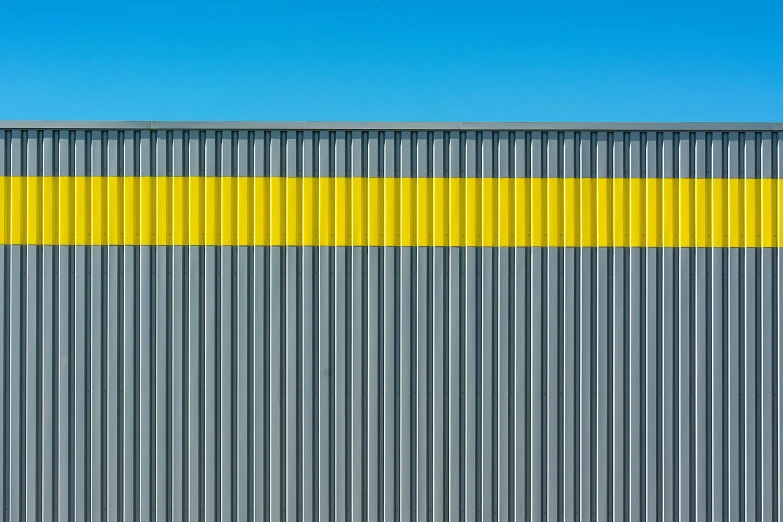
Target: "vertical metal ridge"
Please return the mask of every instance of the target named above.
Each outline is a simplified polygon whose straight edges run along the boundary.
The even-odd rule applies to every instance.
[[[783,401],[781,397],[783,393],[783,382],[781,365],[783,361],[780,351],[780,346],[783,339],[783,333],[780,328],[781,320],[783,320],[783,299],[781,299],[781,290],[783,290],[781,267],[783,263],[783,257],[777,249],[775,266],[777,278],[773,287],[774,302],[776,307],[773,319],[777,334],[773,339],[776,358],[773,364],[773,395],[774,399],[773,412],[773,445],[775,453],[773,475],[773,518],[779,518],[783,512],[783,482],[780,477],[783,472],[783,432],[780,425],[783,414]],[[780,180],[783,175],[783,134],[777,132],[773,134],[772,147],[772,162],[773,178]],[[783,210],[779,205],[776,209],[779,223]],[[778,234],[783,233],[779,228]]]
[[[674,387],[673,398],[674,413],[673,418],[674,433],[673,448],[673,462],[674,476],[673,501],[674,515],[677,520],[682,519],[682,425],[681,412],[682,408],[681,341],[683,324],[681,319],[682,307],[682,287],[681,278],[682,250],[678,247],[674,247],[672,268],[673,276],[673,289],[672,287],[674,311],[672,319],[673,341],[673,366],[672,370]],[[672,145],[672,178],[676,179],[680,178],[680,169],[681,145],[679,133],[674,133]],[[674,219],[679,227],[678,216]]]
[[[10,299],[8,265],[8,246],[4,245],[0,249],[0,284],[2,284],[2,298],[0,302],[2,309],[2,315],[0,319],[2,326],[2,343],[3,347],[2,364],[2,370],[0,374],[0,397],[2,397],[2,404],[0,408],[2,414],[3,428],[0,438],[2,442],[2,448],[0,454],[2,461],[0,461],[2,477],[0,481],[0,509],[4,518],[8,518],[10,477],[9,466],[9,435],[11,428],[8,410],[8,381],[9,377],[8,356],[10,349],[10,325],[8,319],[8,315],[10,311]],[[2,176],[7,179],[10,175],[10,131],[3,129],[0,135],[0,155],[2,155]],[[9,210],[4,210],[4,217],[10,214]]]

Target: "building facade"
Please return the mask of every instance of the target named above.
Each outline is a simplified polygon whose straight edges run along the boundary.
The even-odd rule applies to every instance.
[[[487,124],[0,122],[0,343],[3,347],[1,394],[0,506],[4,520],[709,520],[780,519],[782,344],[783,124]]]

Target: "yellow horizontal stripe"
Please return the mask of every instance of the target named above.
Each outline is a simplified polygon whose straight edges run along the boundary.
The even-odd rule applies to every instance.
[[[470,246],[767,247],[780,247],[779,231],[783,226],[781,181],[768,179],[464,179],[289,178],[119,177],[1,177],[0,182],[0,235],[3,244],[92,245],[375,246]]]

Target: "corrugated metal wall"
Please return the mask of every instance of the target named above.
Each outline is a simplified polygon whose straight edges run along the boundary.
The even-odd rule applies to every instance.
[[[0,248],[1,425],[0,504],[4,520],[571,520],[644,519],[779,520],[781,497],[781,310],[783,258],[778,248],[539,248],[45,245],[5,242]],[[432,125],[390,128],[369,125],[295,126],[146,125],[30,124],[6,122],[0,133],[0,168],[4,176],[234,176],[780,178],[783,167],[783,128],[774,125],[484,126]]]

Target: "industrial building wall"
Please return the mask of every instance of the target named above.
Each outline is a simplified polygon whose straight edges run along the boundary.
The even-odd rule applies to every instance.
[[[783,190],[783,125],[415,125],[113,124],[0,122],[0,443],[0,517],[4,520],[779,520],[781,503],[781,362]]]

